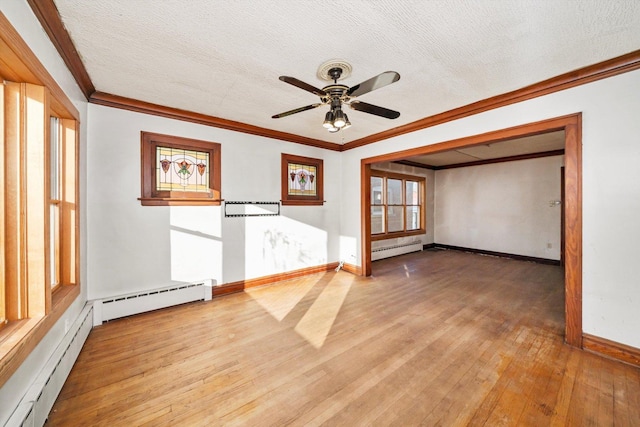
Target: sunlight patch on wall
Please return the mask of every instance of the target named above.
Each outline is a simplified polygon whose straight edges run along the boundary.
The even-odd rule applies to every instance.
[[[264,217],[245,217],[245,278],[257,277],[326,264],[327,260],[327,232],[318,228],[309,225],[283,216],[268,216]]]
[[[340,245],[340,256],[339,260],[347,263],[354,264],[358,263],[356,258],[358,251],[358,243],[356,238],[348,236],[341,235],[339,239]]]
[[[317,275],[311,277],[296,279],[295,282],[288,281],[283,283],[274,284],[267,287],[251,288],[244,291],[251,296],[251,297],[278,321],[282,321],[317,283],[319,279]]]
[[[171,279],[178,282],[191,282],[206,279],[213,279],[218,283],[222,283],[222,242],[220,237],[221,223],[220,207],[211,207],[171,206],[170,211],[170,241]]]
[[[304,338],[312,345],[318,349],[322,347],[341,308],[354,280],[352,275],[347,281],[332,279],[325,288],[295,327],[295,331]]]

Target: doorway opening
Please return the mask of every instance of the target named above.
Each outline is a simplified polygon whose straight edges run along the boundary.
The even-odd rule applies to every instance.
[[[411,156],[431,154],[523,137],[559,131],[564,131],[564,175],[563,179],[564,193],[562,219],[562,247],[561,258],[564,263],[565,313],[565,343],[582,349],[582,206],[581,113],[570,115],[458,139],[369,158],[361,159],[361,262],[363,275],[367,276],[371,275],[371,216],[370,191],[371,165],[375,163],[401,160]]]

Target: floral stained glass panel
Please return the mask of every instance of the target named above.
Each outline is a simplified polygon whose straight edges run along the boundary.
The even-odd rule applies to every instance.
[[[288,191],[288,195],[317,196],[317,170],[316,166],[310,165],[305,165],[293,163],[288,163],[288,174],[289,180]]]
[[[158,146],[156,149],[156,191],[163,191],[210,192],[209,185],[210,164],[209,153],[200,151],[163,147]]]

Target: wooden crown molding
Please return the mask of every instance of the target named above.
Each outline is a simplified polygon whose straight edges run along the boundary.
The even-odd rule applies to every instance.
[[[104,105],[202,124],[215,127],[303,144],[336,151],[345,151],[387,139],[502,107],[635,70],[640,69],[640,49],[618,57],[582,68],[506,93],[482,100],[391,129],[340,145],[323,141],[268,129],[205,115],[147,103],[107,94],[96,92],[92,82],[62,22],[53,0],[27,0],[32,9],[67,65],[87,99],[97,104]]]
[[[336,151],[340,151],[340,146],[333,143],[282,132],[234,121],[165,106],[149,103],[115,95],[99,92],[94,92],[89,99],[90,103],[168,118],[210,126],[234,131],[287,141]]]
[[[47,34],[61,56],[86,98],[89,99],[90,95],[95,92],[95,88],[85,67],[70,37],[63,24],[53,0],[27,0],[31,8]]]
[[[630,53],[602,62],[575,70],[525,87],[431,116],[382,132],[349,142],[341,146],[341,151],[352,149],[404,134],[413,132],[494,109],[542,96],[635,70],[640,69],[640,49]]]

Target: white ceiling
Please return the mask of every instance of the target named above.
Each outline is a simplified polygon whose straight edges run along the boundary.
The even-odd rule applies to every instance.
[[[429,1],[425,0],[264,0],[53,0],[97,90],[103,92],[341,144],[519,88],[574,70],[640,49],[640,1],[636,0],[466,0]],[[401,112],[399,119],[391,120],[347,109],[353,127],[331,135],[321,125],[327,106],[274,120],[271,115],[318,102],[317,96],[280,81],[278,76],[288,75],[320,88],[328,84],[316,77],[317,68],[328,59],[344,59],[354,67],[351,76],[340,82],[350,87],[389,69],[401,73],[399,82],[361,96],[359,100]]]

